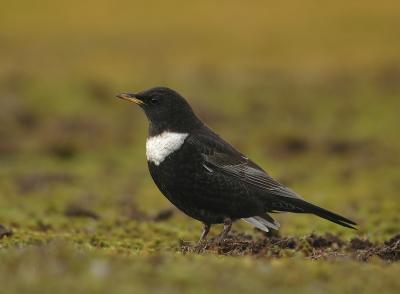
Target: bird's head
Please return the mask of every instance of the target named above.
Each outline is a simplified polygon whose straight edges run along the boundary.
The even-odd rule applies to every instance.
[[[140,106],[144,111],[150,123],[150,132],[154,135],[162,132],[166,130],[178,132],[190,132],[191,129],[201,124],[200,120],[197,118],[192,109],[185,99],[179,94],[173,90],[165,87],[156,87],[137,93],[124,93],[117,95],[117,97],[134,103]]]

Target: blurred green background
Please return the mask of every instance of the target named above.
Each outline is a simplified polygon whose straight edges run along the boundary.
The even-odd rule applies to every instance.
[[[315,292],[326,290],[375,292],[385,285],[388,291],[400,286],[394,277],[400,273],[399,265],[365,264],[349,261],[332,263],[295,258],[268,261],[246,257],[180,256],[180,240],[197,240],[201,225],[174,210],[166,221],[158,221],[169,215],[171,206],[151,181],[144,156],[147,122],[140,110],[113,97],[119,92],[140,90],[161,85],[171,87],[187,97],[197,113],[211,127],[277,178],[311,201],[356,220],[360,224],[358,232],[350,231],[311,216],[281,214],[276,217],[282,224],[281,235],[301,236],[313,232],[333,232],[345,238],[360,236],[376,241],[386,239],[400,232],[400,206],[397,193],[400,188],[400,116],[400,3],[396,1],[203,1],[42,1],[4,1],[0,16],[0,223],[14,232],[13,236],[0,239],[0,281],[8,293],[27,291],[50,292],[61,285],[87,291],[110,292],[138,291],[193,292],[261,290],[268,285],[272,290]],[[257,235],[251,227],[237,223],[235,229]],[[351,273],[355,278],[338,285]],[[374,281],[364,278],[372,275],[378,278]],[[79,213],[90,218],[75,218]]]

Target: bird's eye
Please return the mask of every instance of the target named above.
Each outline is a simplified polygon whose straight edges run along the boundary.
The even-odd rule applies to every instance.
[[[155,105],[159,104],[159,100],[155,98],[151,98],[150,101],[151,104]]]

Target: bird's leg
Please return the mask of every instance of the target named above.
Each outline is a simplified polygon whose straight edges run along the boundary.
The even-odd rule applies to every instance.
[[[205,241],[208,234],[210,230],[211,226],[211,225],[207,223],[203,223],[203,230],[199,240],[198,243],[199,244],[203,243]]]
[[[229,218],[225,218],[224,221],[224,227],[222,231],[219,235],[216,240],[219,242],[223,241],[227,236],[231,229],[232,225],[232,220]]]

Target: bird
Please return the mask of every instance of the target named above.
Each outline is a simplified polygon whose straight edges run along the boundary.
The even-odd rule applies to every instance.
[[[280,224],[270,216],[271,213],[284,212],[313,214],[344,227],[355,229],[357,224],[353,221],[338,214],[320,207],[307,201],[298,194],[271,177],[268,173],[212,130],[197,116],[185,98],[175,91],[166,87],[156,87],[136,93],[127,92],[116,95],[117,97],[134,103],[140,106],[147,117],[149,123],[148,136],[146,142],[146,155],[149,172],[154,182],[163,195],[177,208],[190,217],[199,221],[204,225],[200,236],[199,243],[205,242],[212,225],[223,224],[223,229],[215,239],[220,242],[226,239],[234,221],[242,220],[265,232],[279,229]]]

